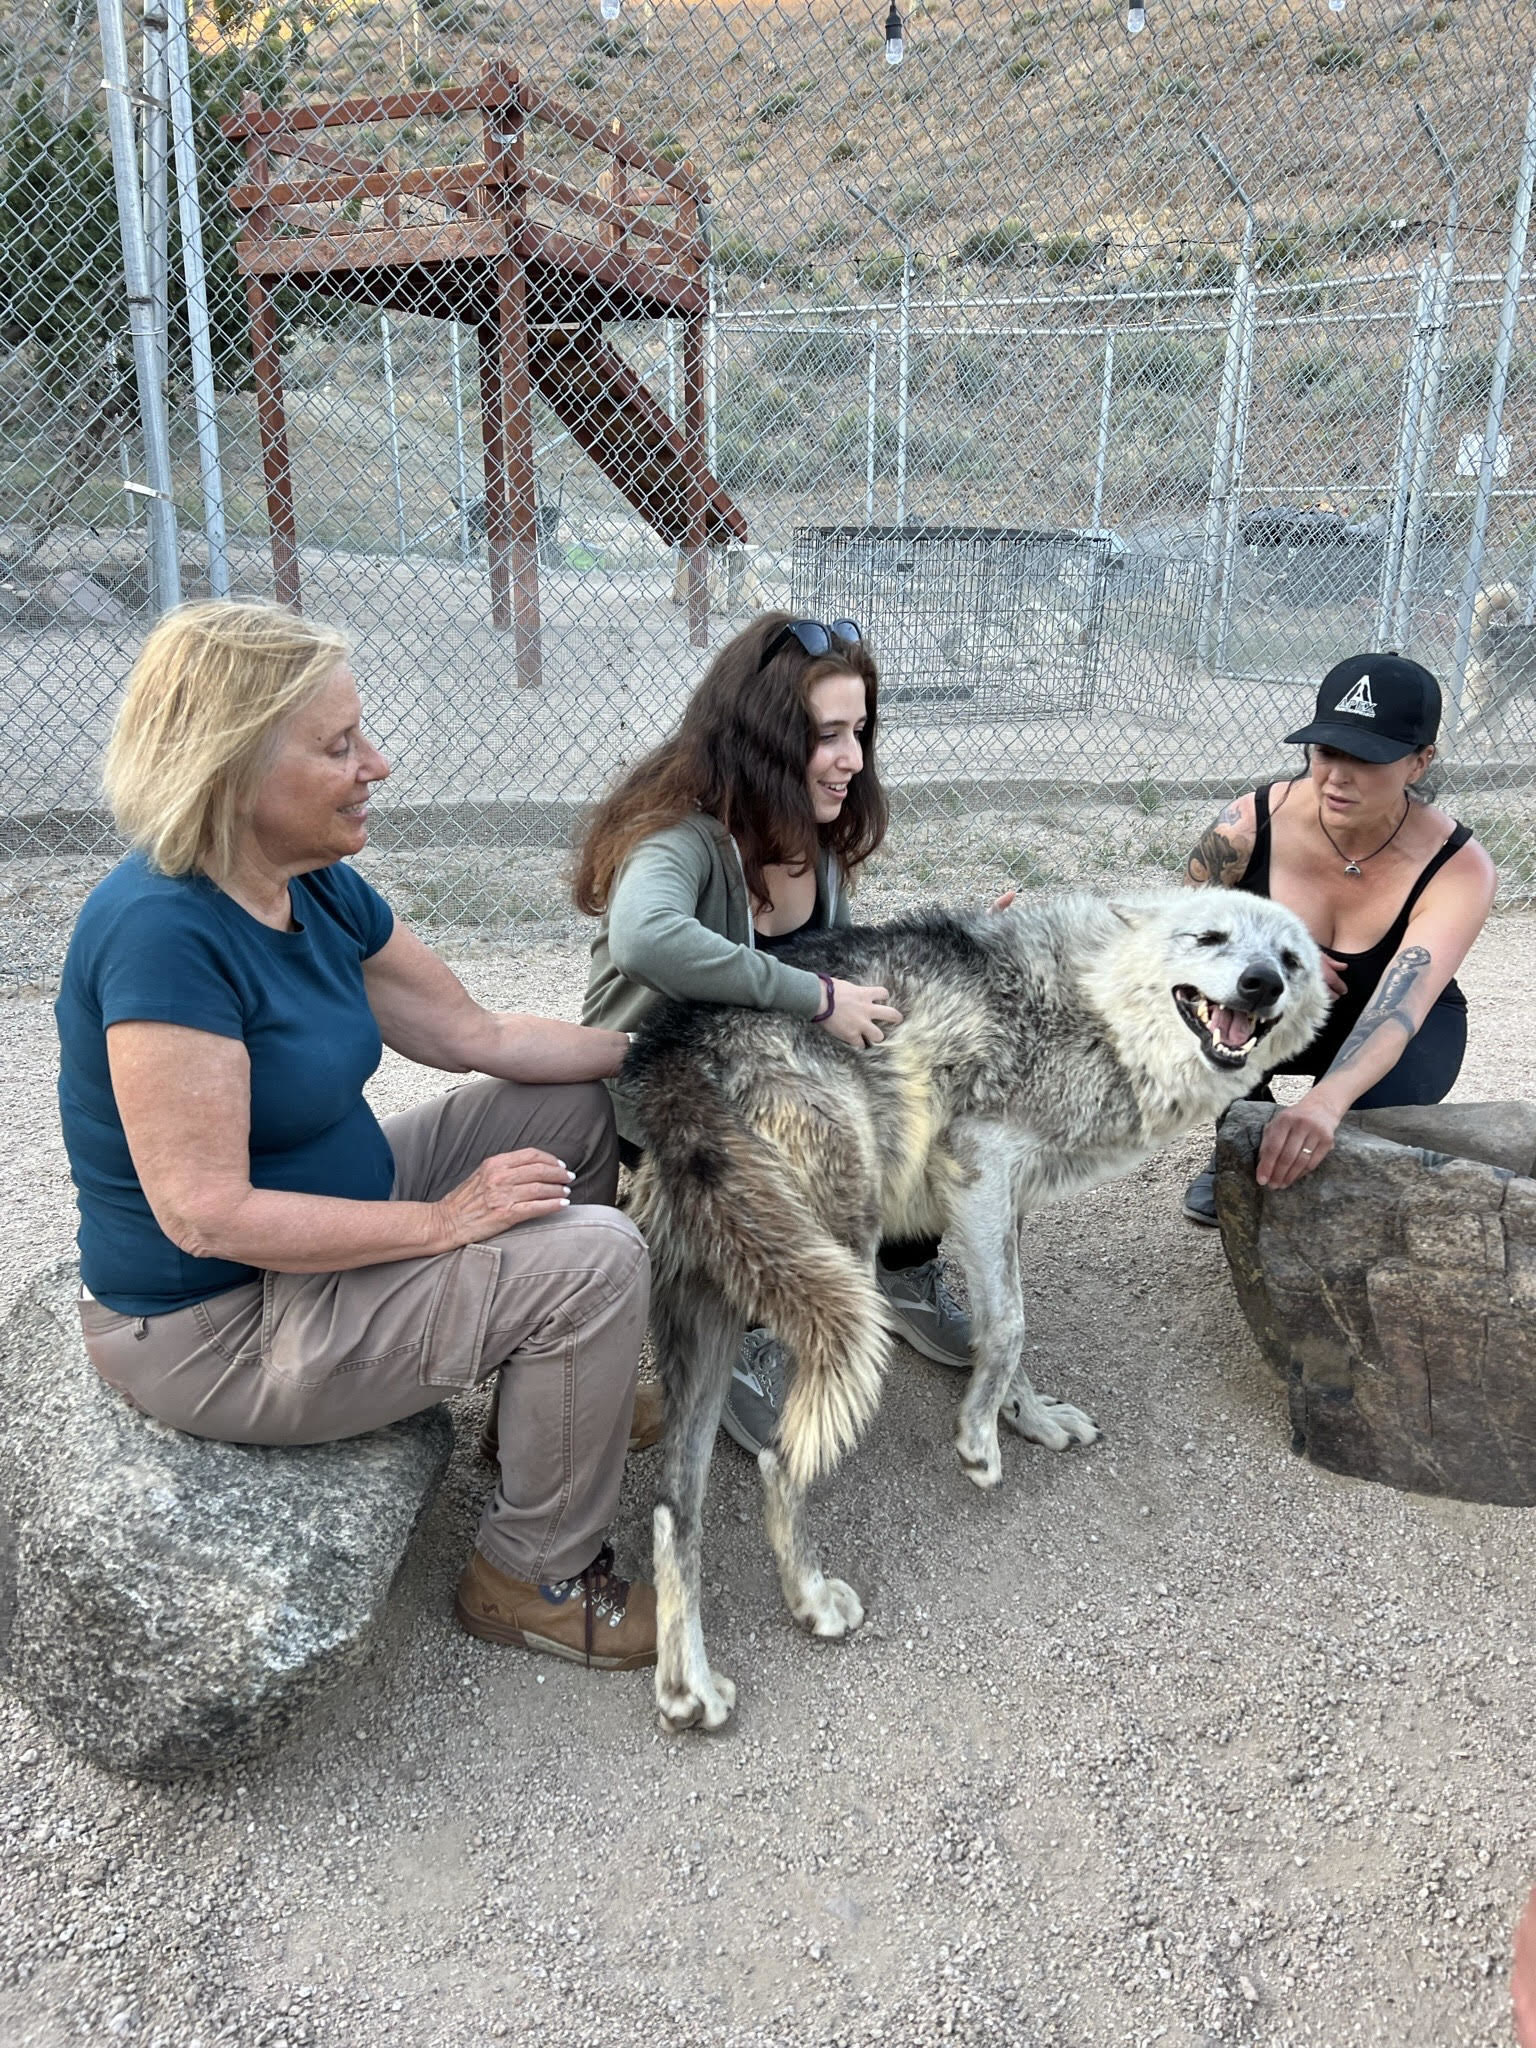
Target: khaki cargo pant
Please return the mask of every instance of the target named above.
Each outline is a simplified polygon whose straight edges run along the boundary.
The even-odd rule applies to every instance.
[[[617,1505],[648,1305],[649,1269],[644,1243],[630,1220],[611,1206],[617,1186],[617,1149],[609,1100],[601,1083],[533,1086],[482,1079],[382,1122],[396,1160],[398,1199],[433,1201],[460,1183],[488,1156],[532,1146],[555,1154],[575,1173],[570,1209],[451,1253],[314,1276],[273,1273],[175,1313],[132,1319],[88,1298],[80,1304],[86,1347],[101,1377],[142,1410],[181,1430],[222,1441],[279,1445],[314,1443],[367,1432],[498,1374],[500,1479],[480,1523],[475,1544],[489,1560],[519,1579],[536,1582],[572,1576],[593,1560]]]

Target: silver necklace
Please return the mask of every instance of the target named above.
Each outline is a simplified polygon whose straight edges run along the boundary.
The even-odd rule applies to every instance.
[[[1349,856],[1338,845],[1322,821],[1321,808],[1319,808],[1318,822],[1325,838],[1344,863],[1345,876],[1360,877],[1364,863],[1386,849],[1399,834],[1411,808],[1411,801],[1405,794],[1404,811],[1392,833],[1372,852],[1357,859]]]

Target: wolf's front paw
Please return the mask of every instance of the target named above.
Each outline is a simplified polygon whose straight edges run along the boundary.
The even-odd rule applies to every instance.
[[[1029,1391],[1011,1394],[1002,1405],[999,1416],[1014,1431],[1029,1440],[1058,1451],[1068,1448],[1071,1443],[1090,1444],[1101,1434],[1090,1416],[1072,1406]]]
[[[999,1485],[1002,1475],[1002,1461],[995,1422],[975,1423],[962,1416],[956,1435],[956,1454],[967,1477],[982,1490],[992,1490]]]
[[[734,1710],[737,1689],[731,1680],[711,1670],[697,1684],[667,1682],[658,1671],[656,1693],[660,1724],[665,1731],[678,1734],[692,1727],[715,1730],[723,1726]]]
[[[864,1611],[856,1592],[845,1582],[817,1574],[807,1581],[790,1604],[795,1618],[815,1636],[830,1639],[841,1638],[855,1631],[863,1623]]]

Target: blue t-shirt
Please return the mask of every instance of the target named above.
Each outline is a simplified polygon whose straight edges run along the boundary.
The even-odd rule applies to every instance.
[[[381,1037],[365,992],[361,965],[391,937],[394,914],[375,890],[342,861],[289,883],[295,929],[281,933],[258,921],[204,876],[165,877],[136,854],[125,859],[91,892],[74,927],[55,1008],[61,1051],[59,1094],[64,1140],[79,1199],[81,1278],[96,1298],[120,1313],[137,1316],[170,1313],[261,1276],[247,1265],[185,1254],[159,1229],[136,1176],[111,1087],[106,1027],[127,1020],[162,1021],[244,1041],[251,1062],[250,1177],[256,1187],[362,1200],[387,1200],[394,1180],[394,1155],[361,1091],[382,1057]]]

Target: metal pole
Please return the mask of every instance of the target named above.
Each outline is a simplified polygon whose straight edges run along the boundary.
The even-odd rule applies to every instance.
[[[1104,491],[1110,430],[1113,387],[1115,338],[1114,330],[1106,330],[1102,372],[1091,525],[1093,532],[1102,531]]]
[[[1240,316],[1241,343],[1224,520],[1220,593],[1214,662],[1218,670],[1225,666],[1236,586],[1236,562],[1239,539],[1240,509],[1257,327],[1258,303],[1257,283],[1248,267],[1248,253],[1245,247]]]
[[[180,595],[178,547],[164,387],[159,377],[148,254],[141,200],[125,32],[119,0],[97,0],[117,207],[148,483],[128,487],[146,500],[149,547],[150,602],[156,614],[179,602]]]
[[[715,268],[711,260],[706,266],[707,294],[707,315],[705,329],[705,442],[706,466],[712,476],[717,474],[717,309]]]
[[[1394,595],[1391,645],[1404,648],[1411,635],[1413,605],[1418,586],[1424,526],[1431,504],[1434,463],[1453,295],[1459,208],[1459,178],[1425,110],[1416,103],[1416,113],[1438,160],[1448,188],[1445,237],[1435,264],[1424,365],[1424,382],[1415,429],[1414,459],[1404,514],[1401,552]]]
[[[468,565],[473,559],[472,537],[470,529],[462,370],[460,351],[461,339],[460,323],[456,320],[450,323],[451,363],[451,379],[455,432],[459,547],[461,563]]]
[[[872,312],[870,319],[867,383],[866,490],[866,526],[872,526],[874,522],[876,497],[877,457],[877,368],[878,326],[877,316]]]
[[[215,597],[228,597],[231,592],[211,332],[208,307],[190,70],[186,0],[167,0],[168,62],[182,258],[208,565],[210,590]]]
[[[1529,87],[1523,143],[1485,429],[1478,475],[1466,571],[1462,587],[1453,660],[1452,699],[1458,716],[1464,689],[1475,603],[1479,588],[1494,485],[1494,474],[1516,326],[1536,172],[1536,69],[1533,65]]]
[[[1385,535],[1373,647],[1392,646],[1391,631],[1401,598],[1403,544],[1414,471],[1427,370],[1427,359],[1435,292],[1435,264],[1427,258],[1420,270],[1411,337],[1401,387],[1398,446],[1393,471],[1393,484]]]
[[[390,326],[387,314],[380,314],[383,371],[385,383],[398,555],[404,557],[407,548],[399,434]]]
[[[913,257],[910,243],[903,241],[903,261],[898,340],[898,392],[896,470],[896,522],[898,529],[904,530],[906,522],[907,450],[909,415],[910,371],[910,300]]]
[[[676,322],[669,318],[664,324],[665,345],[667,365],[667,411],[669,420],[675,424],[677,417],[677,375]]]
[[[141,17],[141,152],[146,240],[160,382],[163,389],[168,384],[169,296],[169,75],[167,51],[167,16],[160,6],[146,5]]]
[[[903,264],[899,315],[896,476],[896,526],[903,530],[906,519],[907,435],[908,429],[910,365],[909,358],[911,285],[915,259],[912,243],[895,225],[888,216],[850,186],[844,186],[848,196],[883,224],[902,250]]]
[[[1216,163],[1244,208],[1245,222],[1242,250],[1235,274],[1225,350],[1202,555],[1202,596],[1198,646],[1200,659],[1209,671],[1214,665],[1217,638],[1222,601],[1221,584],[1226,545],[1227,513],[1237,439],[1237,415],[1242,396],[1247,302],[1256,229],[1253,202],[1210,137],[1201,130],[1196,139]]]

